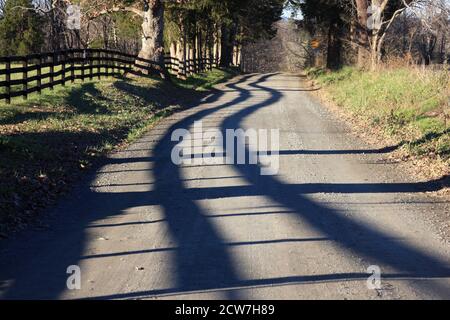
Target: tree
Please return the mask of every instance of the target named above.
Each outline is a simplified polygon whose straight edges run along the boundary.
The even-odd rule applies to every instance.
[[[274,27],[274,23],[280,20],[285,2],[284,0],[244,0],[237,3],[234,1],[229,1],[228,12],[228,18],[222,25],[222,49],[221,62],[223,66],[227,66],[232,59],[233,53],[233,47],[240,47],[245,44],[254,42],[261,39],[268,39],[273,38],[276,34],[276,30]]]
[[[160,67],[160,74],[164,79],[169,79],[168,74],[164,67],[164,43],[163,39],[164,29],[164,0],[79,0],[83,13],[84,22],[87,23],[103,15],[109,15],[118,12],[130,12],[141,19],[141,48],[137,57],[156,62]]]
[[[407,12],[412,13],[419,17],[424,12],[424,8],[428,6],[439,8],[441,29],[449,27],[441,21],[447,22],[448,20],[442,19],[442,12],[447,11],[443,8],[449,5],[445,0],[287,0],[291,6],[301,8],[309,26],[328,26],[328,66],[336,65],[337,61],[330,61],[339,59],[341,51],[339,47],[342,40],[351,42],[357,49],[356,64],[362,68],[368,66],[371,70],[375,70],[381,61],[385,39],[390,29],[401,15]],[[423,35],[429,39],[425,41],[421,51],[427,55],[435,48],[435,38],[432,32]],[[421,18],[422,24],[430,30],[433,23]]]
[[[167,45],[178,52],[179,59],[185,56],[194,57],[208,57],[216,59],[220,56],[220,66],[225,67],[239,63],[240,48],[245,41],[252,41],[260,37],[270,36],[274,34],[272,24],[280,18],[283,7],[284,0],[192,0],[180,2],[168,2],[166,6],[166,35]]]
[[[342,42],[345,32],[349,32],[351,21],[351,10],[348,5],[349,1],[333,0],[309,0],[305,1],[290,0],[289,3],[292,8],[301,10],[304,17],[307,29],[310,33],[318,38],[323,38],[325,43],[326,55],[326,66],[331,69],[338,68],[342,62]]]
[[[367,60],[367,54],[370,60],[370,69],[375,70],[380,62],[382,57],[382,50],[387,33],[392,25],[401,14],[408,10],[414,12],[418,9],[422,9],[424,5],[440,2],[439,0],[354,0],[358,17],[359,41],[358,60],[358,64],[361,68]]]
[[[437,60],[441,63],[446,60],[445,54],[450,22],[450,2],[446,2],[446,0],[435,0],[433,4],[429,3],[422,8],[416,15],[416,19],[425,27],[420,29],[416,36],[416,46],[422,58],[422,62],[426,65],[430,64],[434,57],[435,52]]]
[[[41,28],[43,21],[41,16],[36,12],[32,10],[21,10],[20,7],[33,7],[32,0],[7,0],[4,5],[3,16],[0,20],[0,55],[24,55],[41,51],[41,46],[43,42],[43,38]]]

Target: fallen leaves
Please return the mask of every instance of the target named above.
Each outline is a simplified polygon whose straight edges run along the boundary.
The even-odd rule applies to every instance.
[[[45,97],[50,101],[44,106],[31,100],[0,110],[0,232],[6,234],[12,230],[23,228],[31,221],[36,219],[40,211],[54,203],[60,194],[66,193],[84,172],[95,166],[96,160],[116,146],[125,146],[128,137],[136,138],[154,116],[155,107],[149,98],[139,98],[134,94],[116,89],[112,81],[95,84],[96,95],[86,94],[87,84],[76,84],[63,96],[56,97],[52,103],[52,96]],[[154,91],[158,82],[141,80],[127,82],[137,88],[138,92]]]

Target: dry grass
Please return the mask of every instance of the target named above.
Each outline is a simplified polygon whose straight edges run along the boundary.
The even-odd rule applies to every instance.
[[[439,70],[426,69],[419,67],[399,67],[394,63],[383,66],[378,72],[368,72],[360,71],[354,68],[346,67],[336,72],[330,72],[322,70],[310,70],[309,74],[324,88],[327,95],[333,102],[353,117],[360,120],[367,130],[368,126],[380,131],[381,135],[376,136],[380,140],[389,140],[390,143],[399,144],[402,158],[413,158],[415,162],[422,158],[429,168],[422,168],[432,176],[441,175],[448,175],[450,162],[450,135],[449,130],[450,102],[450,84],[449,71],[443,69]]]

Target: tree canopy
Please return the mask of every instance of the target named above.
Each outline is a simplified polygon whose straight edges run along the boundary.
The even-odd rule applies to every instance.
[[[33,10],[21,10],[20,7],[27,8],[33,8],[32,0],[7,0],[3,9],[2,16],[0,20],[0,55],[24,55],[39,51],[43,42],[43,37],[41,29],[43,22],[43,17]]]

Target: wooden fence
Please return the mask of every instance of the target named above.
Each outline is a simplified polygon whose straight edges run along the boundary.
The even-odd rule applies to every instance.
[[[87,79],[93,80],[111,76],[118,76],[128,72],[140,71],[154,73],[162,70],[162,66],[155,62],[117,51],[98,49],[76,49],[57,52],[36,54],[25,56],[0,57],[0,99],[10,103],[12,98],[22,96],[24,100],[32,93],[40,93],[45,89],[52,89],[59,85],[65,86],[67,82],[73,82],[78,79],[83,81]],[[176,58],[170,57],[165,57],[165,67],[170,73],[184,77],[217,67],[218,62],[208,58],[187,60],[183,62]]]

